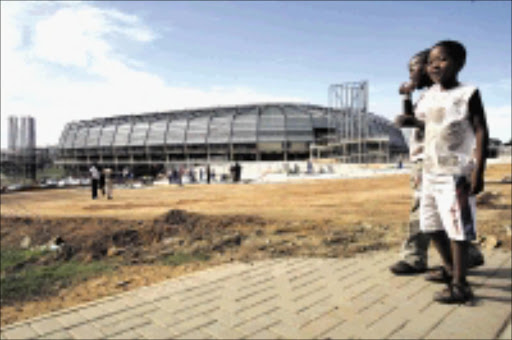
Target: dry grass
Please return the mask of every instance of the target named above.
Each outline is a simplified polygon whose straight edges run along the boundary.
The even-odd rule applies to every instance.
[[[98,277],[60,291],[57,296],[38,301],[31,301],[13,306],[2,306],[2,325],[50,311],[71,306],[125,290],[134,288],[234,259],[254,259],[277,255],[281,251],[292,255],[313,256],[345,256],[374,247],[397,247],[405,238],[409,212],[410,199],[409,178],[406,174],[365,179],[307,181],[300,183],[260,184],[247,185],[241,184],[166,186],[137,189],[116,190],[112,202],[105,199],[91,201],[89,188],[38,191],[1,195],[1,216],[26,216],[58,221],[64,217],[81,218],[111,218],[124,220],[129,224],[136,220],[148,223],[172,209],[179,209],[204,215],[243,215],[254,216],[270,221],[258,230],[250,230],[242,225],[231,228],[241,231],[245,238],[241,246],[214,255],[211,261],[190,263],[172,267],[159,264],[128,266],[120,266],[112,275]],[[511,184],[504,184],[499,181],[512,173],[512,164],[488,165],[485,191],[479,198],[477,219],[479,235],[494,235],[510,249],[510,237],[505,230],[512,224],[511,199]],[[11,238],[6,227],[2,227],[2,246]],[[34,224],[18,229],[11,227],[9,233],[34,229]],[[78,225],[68,228],[76,233],[85,233]],[[202,242],[185,243],[190,249]],[[114,229],[123,227],[120,222],[109,227]],[[343,240],[337,243],[330,242],[341,236]],[[100,220],[96,228],[104,229]],[[265,248],[268,239],[272,244]],[[129,282],[120,287],[119,282]],[[89,234],[94,235],[94,230],[88,230]]]

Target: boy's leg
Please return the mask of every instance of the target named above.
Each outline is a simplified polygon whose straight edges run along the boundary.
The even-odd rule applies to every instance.
[[[453,255],[453,278],[452,283],[457,284],[461,284],[466,283],[466,279],[468,259],[468,241],[451,241],[451,248]]]
[[[413,198],[409,217],[408,232],[408,236],[402,245],[401,260],[390,267],[390,270],[397,275],[404,274],[408,274],[421,273],[426,271],[428,262],[428,256],[427,252],[430,241],[430,238],[428,234],[421,232],[419,218],[422,175],[422,163],[419,161],[414,163],[411,170],[410,185],[413,192]]]
[[[443,263],[443,266],[448,274],[452,275],[453,269],[453,256],[452,252],[451,243],[445,231],[437,231],[430,233],[430,235],[433,243],[440,256]]]
[[[446,274],[451,274],[452,270],[452,256],[451,252],[450,241],[446,232],[439,210],[444,202],[439,202],[440,191],[438,187],[444,183],[435,176],[429,176],[424,178],[420,206],[420,228],[422,232],[428,234],[432,241],[441,258]]]
[[[453,255],[453,276],[452,280],[448,285],[448,287],[434,295],[434,300],[438,302],[446,304],[463,303],[470,302],[473,298],[473,294],[471,288],[466,279],[468,253],[467,253],[469,241],[460,241],[452,240],[451,243]]]
[[[401,260],[396,263],[390,268],[392,272],[398,275],[403,274],[408,274],[421,273],[426,271],[428,263],[428,254],[427,252],[430,241],[430,235],[426,233],[421,232],[420,228],[419,213],[419,207],[420,199],[416,198],[411,209],[410,217],[408,226],[409,228],[407,238],[402,245]]]
[[[441,303],[462,303],[471,300],[473,296],[471,289],[466,281],[466,277],[468,265],[468,249],[470,241],[476,238],[476,206],[475,197],[469,195],[469,183],[466,177],[460,176],[455,176],[452,178],[447,178],[446,182],[441,185],[437,194],[436,201],[438,202],[440,215],[444,226],[451,240],[451,248],[453,255],[453,269],[452,280],[449,284],[448,288],[435,295],[434,299]]]
[[[404,261],[417,269],[422,271],[426,270],[428,262],[428,248],[430,241],[430,235],[426,233],[421,232],[420,227],[419,214],[420,198],[418,197],[415,201],[410,213],[409,230],[409,236],[405,242],[404,241],[402,256]]]

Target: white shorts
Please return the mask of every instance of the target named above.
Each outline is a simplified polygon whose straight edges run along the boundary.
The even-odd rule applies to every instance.
[[[476,239],[476,200],[474,195],[469,195],[470,186],[469,181],[466,176],[438,175],[424,174],[423,177],[422,195],[420,205],[420,229],[427,233],[441,230],[445,230],[450,239],[460,241],[468,241]]]

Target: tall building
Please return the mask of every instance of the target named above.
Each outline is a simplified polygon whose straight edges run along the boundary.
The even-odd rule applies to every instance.
[[[30,116],[23,116],[19,117],[15,116],[9,116],[8,121],[8,147],[10,158],[17,172],[25,177],[36,179],[36,154],[35,150],[36,144],[35,119]]]
[[[35,121],[33,117],[29,116],[22,116],[19,120],[19,128],[17,138],[17,149],[21,150],[30,149],[34,149],[36,145],[35,134]]]
[[[9,116],[8,119],[8,150],[13,151],[16,149],[16,145],[18,137],[18,117],[14,116]]]

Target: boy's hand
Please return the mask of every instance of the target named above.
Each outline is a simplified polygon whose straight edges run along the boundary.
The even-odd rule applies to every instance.
[[[412,82],[406,82],[402,84],[399,89],[399,94],[410,94],[415,90],[416,86],[417,85]]]
[[[471,179],[471,183],[470,194],[472,195],[476,195],[483,191],[484,187],[484,183],[483,176],[476,171],[475,170],[472,174]]]
[[[395,126],[400,127],[398,128],[411,127],[416,127],[416,121],[415,117],[410,115],[406,115],[402,114],[403,115],[398,115],[395,119]]]

